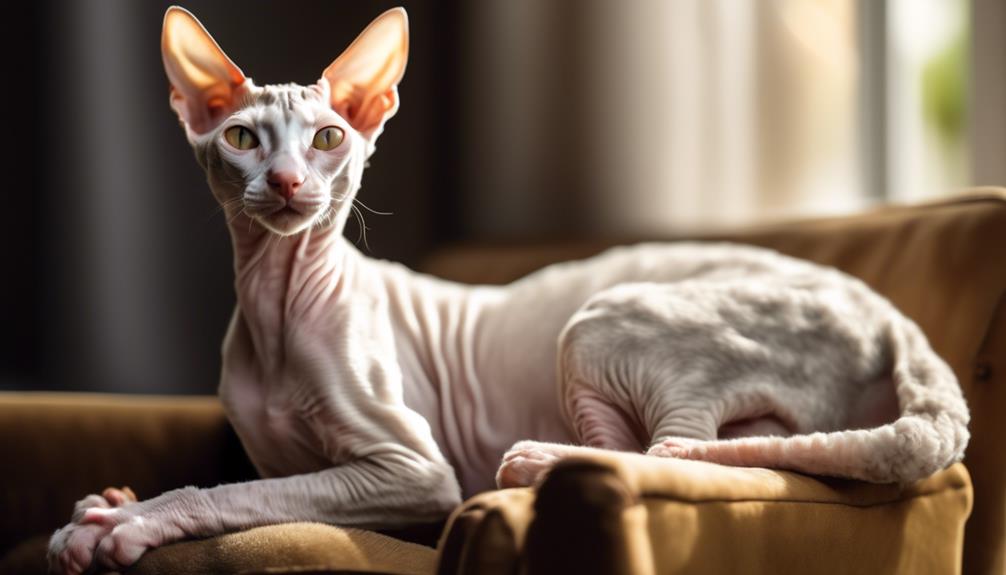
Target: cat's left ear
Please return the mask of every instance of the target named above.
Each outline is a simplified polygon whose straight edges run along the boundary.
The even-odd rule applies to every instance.
[[[397,86],[404,74],[408,53],[408,20],[404,8],[394,8],[383,13],[370,24],[338,58],[324,71],[320,82],[328,82],[332,108],[344,118],[359,132],[372,143],[380,133],[386,120],[398,110],[398,99]]]

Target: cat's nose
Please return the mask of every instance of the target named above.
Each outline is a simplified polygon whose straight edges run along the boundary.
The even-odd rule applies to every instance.
[[[301,186],[304,178],[296,172],[292,171],[269,171],[267,175],[267,182],[271,189],[275,191],[288,200],[293,197]]]

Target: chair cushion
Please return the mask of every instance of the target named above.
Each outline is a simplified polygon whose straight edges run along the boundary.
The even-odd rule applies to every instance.
[[[374,573],[404,575],[428,574],[435,571],[436,551],[429,547],[406,542],[366,530],[340,528],[319,523],[292,523],[267,526],[205,539],[181,542],[148,552],[128,573],[132,575],[171,575],[183,573],[215,574],[294,573]],[[0,562],[0,573],[44,573],[47,537],[35,537],[14,548]]]
[[[808,476],[796,473],[754,468],[735,468],[705,462],[665,459],[625,453],[600,453],[592,456],[571,458],[560,463],[537,490],[519,489],[482,494],[466,502],[450,519],[442,547],[441,573],[514,573],[520,566],[529,572],[662,573],[959,573],[965,521],[972,507],[972,489],[967,471],[960,463],[906,488]]]

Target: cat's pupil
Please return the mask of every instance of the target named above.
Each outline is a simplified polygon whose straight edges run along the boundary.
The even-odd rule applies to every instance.
[[[344,136],[343,132],[339,127],[328,126],[317,131],[312,142],[313,147],[324,151],[328,151],[334,149],[342,143]]]
[[[227,142],[232,146],[240,150],[248,150],[258,147],[258,142],[256,136],[250,129],[242,126],[235,126],[228,129],[224,135]]]

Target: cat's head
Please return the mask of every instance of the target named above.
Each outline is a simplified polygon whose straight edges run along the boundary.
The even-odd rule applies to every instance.
[[[170,86],[170,106],[176,111],[217,200],[236,214],[241,211],[270,231],[282,235],[296,234],[314,225],[344,225],[365,166],[386,121],[398,108],[397,86],[405,71],[408,47],[407,13],[401,8],[389,10],[374,20],[340,56],[325,69],[316,84],[305,86],[294,84],[256,86],[226,55],[193,15],[180,7],[170,7],[165,15],[162,37],[162,55]]]

